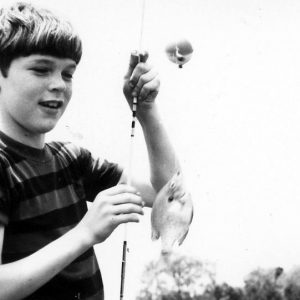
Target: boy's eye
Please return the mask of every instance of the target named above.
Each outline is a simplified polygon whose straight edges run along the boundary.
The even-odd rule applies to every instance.
[[[36,67],[31,69],[33,70],[33,71],[40,74],[45,74],[50,71],[49,70],[48,68]]]
[[[62,77],[64,77],[68,80],[72,80],[73,76],[73,74],[71,73],[65,72],[61,74],[64,76]]]

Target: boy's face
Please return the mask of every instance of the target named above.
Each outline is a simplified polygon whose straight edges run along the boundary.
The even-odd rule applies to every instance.
[[[0,115],[5,126],[21,134],[36,136],[40,136],[54,128],[57,122],[64,112],[72,94],[72,77],[76,68],[76,64],[72,59],[64,58],[59,58],[47,55],[42,55],[34,54],[29,56],[17,58],[13,60],[9,69],[7,77],[3,77],[0,71]]]

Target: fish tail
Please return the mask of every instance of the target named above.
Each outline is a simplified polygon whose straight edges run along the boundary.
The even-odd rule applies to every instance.
[[[157,268],[161,271],[164,271],[168,269],[170,265],[171,253],[172,252],[165,252],[161,251],[161,254],[159,260],[159,268]]]
[[[167,249],[165,248],[161,250],[161,255],[166,257],[166,256],[170,255],[171,251],[171,249]]]
[[[162,237],[162,241],[161,254],[163,255],[167,255],[171,253],[173,249],[173,246],[175,241],[173,241],[170,237],[166,238],[167,237],[163,238]]]
[[[161,251],[161,255],[166,257],[169,256],[171,255],[169,254],[171,254],[173,250],[172,247],[174,245],[166,245],[166,244],[162,246]]]

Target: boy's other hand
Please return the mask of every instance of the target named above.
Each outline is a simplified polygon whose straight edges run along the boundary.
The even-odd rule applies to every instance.
[[[89,244],[93,245],[97,243],[102,242],[113,232],[116,227],[123,223],[134,222],[139,222],[139,215],[143,215],[143,208],[144,204],[141,197],[135,188],[131,186],[123,184],[118,185],[110,188],[99,193],[86,214],[78,225],[84,230],[86,238]]]
[[[130,57],[130,60],[128,70],[124,78],[124,82],[123,91],[126,98],[131,108],[132,108],[133,97],[137,97],[138,103],[137,116],[140,113],[144,112],[151,108],[159,91],[160,81],[158,77],[158,73],[147,63],[148,56],[149,56],[147,52],[140,54],[133,52]]]

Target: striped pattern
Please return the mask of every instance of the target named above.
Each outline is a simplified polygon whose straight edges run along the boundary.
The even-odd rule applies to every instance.
[[[65,233],[76,225],[87,211],[86,201],[92,201],[99,192],[116,184],[120,178],[122,170],[115,164],[110,163],[105,160],[93,159],[92,155],[87,150],[77,147],[70,143],[62,143],[54,142],[47,144],[43,150],[35,149],[16,142],[0,132],[0,222],[6,225],[3,247],[2,263],[8,263],[26,257]],[[103,286],[101,276],[93,248],[91,248],[35,293],[26,299],[85,299],[89,300],[96,299],[103,299]]]

